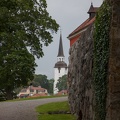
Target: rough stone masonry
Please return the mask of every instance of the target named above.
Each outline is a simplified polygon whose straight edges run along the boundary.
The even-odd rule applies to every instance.
[[[71,109],[71,112],[77,116],[77,120],[93,120],[93,95],[94,93],[92,87],[92,80],[93,78],[92,73],[92,69],[93,47],[93,25],[90,25],[87,30],[82,34],[79,40],[74,43],[70,49],[69,65],[68,78],[68,87],[69,101]]]
[[[106,112],[107,110],[106,120],[120,120],[120,0],[109,0],[112,8],[112,20],[111,24],[110,39],[110,50],[109,63],[108,67],[109,65],[108,72],[108,88],[107,101]]]
[[[92,24],[81,36],[79,40],[77,41],[71,46],[69,54],[70,54],[69,60],[68,79],[68,91],[70,107],[71,108],[71,112],[77,116],[77,120],[94,120],[94,94],[94,90],[92,85],[93,75],[92,77],[93,66],[93,62],[92,64],[93,58],[93,33],[94,29]],[[112,19],[111,23],[110,40],[110,52],[109,56],[108,73],[107,97],[106,106],[106,120],[120,120],[120,0],[107,0],[110,2],[112,10]]]

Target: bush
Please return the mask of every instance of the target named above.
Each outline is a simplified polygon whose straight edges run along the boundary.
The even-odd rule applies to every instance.
[[[5,101],[6,100],[6,96],[4,92],[0,90],[0,101]]]

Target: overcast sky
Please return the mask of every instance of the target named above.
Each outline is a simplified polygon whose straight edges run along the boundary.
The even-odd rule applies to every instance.
[[[69,61],[68,63],[69,52],[69,47],[70,49],[69,41],[67,38],[68,35],[77,27],[89,17],[87,13],[90,7],[92,1],[94,7],[98,7],[102,4],[103,0],[46,0],[47,2],[47,9],[51,17],[56,20],[56,21],[61,27],[62,31],[63,49],[64,49],[65,61],[68,65]],[[38,66],[36,69],[35,73],[38,74],[43,74],[45,75],[50,79],[54,78],[54,66],[57,61],[58,48],[59,44],[60,32],[59,30],[56,35],[55,33],[53,36],[53,41],[48,47],[44,47],[43,49],[44,53],[44,57],[39,59],[36,59],[36,62]]]

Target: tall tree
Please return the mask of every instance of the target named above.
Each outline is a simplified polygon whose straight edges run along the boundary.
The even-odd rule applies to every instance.
[[[50,79],[49,81],[48,79],[49,85],[48,93],[49,92],[51,94],[53,94],[53,89],[54,79]]]
[[[22,85],[26,85],[28,81],[28,80],[33,79],[33,74],[35,69],[33,68],[35,67],[34,58],[27,50],[17,50],[15,51],[9,50],[10,53],[5,55],[2,55],[2,54],[3,52],[4,54],[4,50],[0,55],[1,60],[0,58],[0,62],[1,64],[0,67],[0,89],[4,90],[6,93],[7,100],[8,99],[12,99],[13,95],[12,97],[13,93],[12,95],[14,89],[21,86]],[[1,56],[1,55],[3,56],[1,58]]]
[[[63,76],[59,78],[58,83],[57,82],[56,86],[60,92],[62,90],[67,90],[67,75],[63,75]]]
[[[5,90],[7,94],[7,99],[12,99],[12,92],[15,87],[19,87],[19,86],[27,84],[28,79],[33,79],[34,69],[36,65],[35,64],[35,60],[33,55],[37,56],[39,58],[43,56],[43,52],[42,47],[44,45],[48,46],[52,41],[52,37],[51,33],[53,32],[57,32],[59,26],[54,19],[52,19],[46,9],[47,7],[46,1],[44,0],[0,0],[0,59],[0,89]],[[30,50],[30,53],[27,49],[28,46]]]
[[[38,74],[40,75],[35,75],[34,78],[33,83],[32,81],[33,86],[40,86],[44,88],[49,89],[49,83],[46,75],[44,75]]]
[[[49,79],[51,80],[47,79],[47,76],[45,75],[39,74],[34,76],[34,80],[32,81],[32,85],[36,87],[40,86],[47,89],[48,91],[48,93],[53,94],[53,87],[54,79]],[[30,84],[30,83],[29,82],[29,84]]]

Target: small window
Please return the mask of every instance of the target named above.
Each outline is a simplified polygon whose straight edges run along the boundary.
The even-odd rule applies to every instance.
[[[30,92],[34,92],[34,90],[32,89],[30,89]]]
[[[38,94],[38,90],[36,90],[36,94]]]
[[[58,71],[60,74],[60,69],[61,69],[59,66]]]

